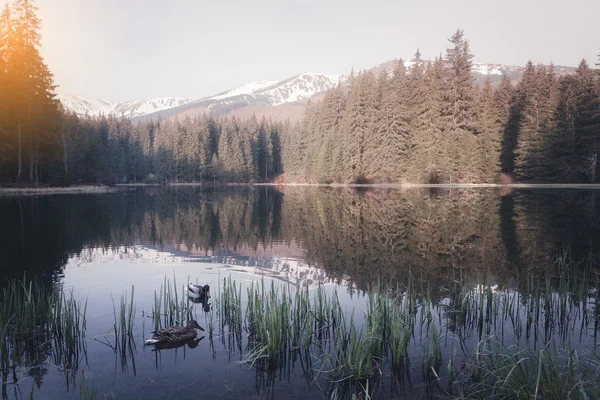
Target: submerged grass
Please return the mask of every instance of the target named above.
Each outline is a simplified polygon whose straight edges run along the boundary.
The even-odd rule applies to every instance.
[[[286,371],[299,360],[307,380],[314,384],[321,375],[327,382],[326,396],[369,398],[381,386],[381,381],[390,377],[396,386],[411,385],[411,359],[421,366],[421,380],[430,394],[435,390],[438,396],[469,398],[600,398],[600,391],[595,383],[600,377],[600,361],[594,351],[571,350],[570,344],[576,333],[595,340],[600,310],[596,287],[599,278],[573,273],[574,269],[558,265],[557,272],[539,279],[527,278],[519,290],[499,287],[483,278],[472,284],[462,276],[450,285],[448,295],[438,303],[432,301],[429,291],[423,283],[418,296],[412,274],[404,290],[387,290],[380,284],[369,291],[364,311],[344,310],[335,290],[330,291],[321,286],[313,289],[263,282],[252,282],[243,298],[241,286],[230,279],[224,279],[217,311],[220,317],[222,337],[226,337],[229,348],[238,347],[242,361],[261,371]],[[241,348],[242,330],[247,334],[244,352]]]
[[[132,286],[129,304],[127,301],[127,294],[121,296],[119,308],[117,312],[113,298],[113,305],[114,319],[113,330],[115,339],[114,344],[114,349],[118,349],[120,353],[125,353],[128,347],[131,349],[135,345],[133,331],[135,319],[135,314],[136,312],[134,304],[134,286]]]
[[[66,293],[62,290],[47,291],[39,281],[10,280],[0,294],[0,376],[2,383],[2,390],[5,395],[7,383],[17,384],[30,369],[36,369],[45,364],[53,364],[69,376],[73,376],[77,370],[81,361],[85,360],[86,356],[85,336],[87,303],[82,304],[74,299],[73,292]]]
[[[245,286],[227,277],[220,284],[215,310],[206,314],[209,339],[214,356],[216,351],[213,339],[220,339],[230,357],[237,353],[240,361],[256,369],[258,386],[266,390],[278,379],[289,378],[298,363],[307,382],[317,386],[327,398],[376,398],[383,394],[385,387],[396,393],[412,389],[415,381],[428,395],[452,398],[561,399],[600,398],[600,360],[595,352],[600,315],[597,276],[581,273],[565,259],[556,263],[552,272],[536,278],[529,276],[511,288],[495,284],[485,277],[475,281],[459,275],[448,287],[441,300],[436,302],[424,281],[415,281],[411,273],[403,289],[390,289],[380,282],[369,290],[362,307],[350,308],[341,301],[335,288],[322,286],[312,288],[261,280]],[[22,367],[41,365],[49,359],[63,370],[76,371],[85,354],[86,305],[75,301],[72,292],[47,293],[35,282],[13,281],[3,290],[0,307],[0,368],[4,393],[7,382],[19,382]],[[155,292],[151,317],[155,329],[182,324],[194,316],[185,284],[179,290],[175,276],[171,282],[166,276],[160,290]],[[105,342],[124,358],[132,356],[135,348],[134,326],[136,317],[134,287],[122,296],[119,304],[113,301],[114,323]],[[95,383],[88,388],[82,375],[81,398],[97,398]],[[575,340],[592,343],[588,352],[571,345]]]
[[[181,293],[178,288],[175,275],[172,282],[165,276],[164,281],[159,290],[154,292],[154,302],[152,310],[152,318],[155,331],[170,326],[183,324],[186,320],[191,319],[192,306],[186,294],[187,292],[186,285],[182,286]]]

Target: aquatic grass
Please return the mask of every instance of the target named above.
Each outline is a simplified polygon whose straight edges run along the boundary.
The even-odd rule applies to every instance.
[[[479,343],[475,358],[463,370],[463,380],[459,386],[466,398],[545,399],[582,399],[600,398],[600,389],[596,383],[600,376],[600,364],[597,356],[589,354],[585,355],[569,348],[559,349],[552,340],[544,348],[537,350],[526,348],[520,349],[515,346],[505,348],[492,338]]]
[[[242,330],[243,319],[242,302],[241,285],[237,286],[235,281],[229,279],[223,279],[223,285],[222,290],[219,296],[219,308],[220,334],[223,344],[226,344],[229,356],[235,351],[242,353]]]
[[[81,372],[81,378],[79,388],[79,400],[104,400],[108,399],[108,395],[103,393],[104,394],[99,394],[96,379],[93,380],[91,386],[87,385],[84,369]]]
[[[154,302],[151,315],[153,320],[154,330],[162,329],[170,326],[183,324],[187,320],[192,319],[192,312],[193,306],[188,298],[186,285],[183,285],[180,292],[177,284],[177,280],[175,274],[172,282],[165,276],[159,290],[154,292]]]
[[[113,298],[113,305],[114,323],[112,329],[114,333],[114,344],[113,348],[122,354],[126,353],[127,348],[132,349],[135,345],[133,330],[135,321],[136,310],[134,304],[134,295],[135,289],[132,284],[129,302],[127,300],[127,293],[121,296],[118,312]]]
[[[67,294],[62,290],[46,290],[40,281],[34,280],[28,281],[25,279],[8,281],[0,296],[0,373],[4,391],[6,384],[10,382],[17,384],[25,373],[42,365],[51,364],[73,376],[81,361],[86,359],[85,333],[87,302],[83,305],[75,299],[72,291]]]
[[[589,378],[595,375],[595,354],[579,354],[570,358],[559,346],[556,355],[548,351],[548,344],[553,340],[565,348],[577,328],[581,335],[595,336],[598,317],[596,292],[588,275],[583,271],[575,273],[562,266],[562,272],[548,273],[538,278],[530,275],[515,284],[518,290],[491,281],[487,276],[467,278],[461,275],[449,287],[448,295],[439,303],[434,302],[427,284],[421,278],[419,292],[410,273],[408,284],[403,290],[387,288],[380,282],[368,291],[363,312],[343,311],[336,291],[328,292],[321,286],[311,288],[261,281],[251,283],[242,299],[241,285],[224,278],[218,307],[224,335],[238,335],[241,314],[248,340],[240,361],[262,371],[286,371],[298,361],[307,380],[316,385],[317,378],[326,376],[331,393],[357,393],[361,385],[377,386],[386,375],[386,368],[390,369],[395,382],[411,381],[411,359],[418,359],[427,392],[439,391],[446,396],[455,391],[461,396],[478,398],[478,393],[490,394],[490,385],[498,385],[501,379],[508,388],[507,379],[513,379],[515,388],[522,377],[531,377],[533,369],[529,365],[526,373],[503,376],[491,374],[495,368],[517,361],[518,351],[542,352],[535,360],[539,369],[539,388],[564,395],[564,390],[552,387],[551,383],[560,378],[567,389],[593,394]],[[565,370],[551,367],[565,360],[571,365],[581,365],[587,361],[586,377],[581,379],[564,379]],[[502,348],[505,339],[517,344],[514,348]],[[497,343],[493,350],[490,344]]]

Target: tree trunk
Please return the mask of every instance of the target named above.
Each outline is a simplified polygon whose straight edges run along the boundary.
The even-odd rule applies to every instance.
[[[34,160],[33,155],[30,155],[29,160],[29,179],[30,181],[34,181],[34,164],[35,164]]]
[[[18,126],[18,170],[16,179],[19,180],[21,179],[22,169],[22,144],[21,125],[19,121]]]
[[[68,154],[66,140],[64,129],[64,122],[63,122],[61,130],[61,136],[63,151],[63,163],[65,175],[66,177],[68,174]]]
[[[594,148],[591,160],[591,183],[595,183],[596,176],[597,160],[597,152],[594,144]]]

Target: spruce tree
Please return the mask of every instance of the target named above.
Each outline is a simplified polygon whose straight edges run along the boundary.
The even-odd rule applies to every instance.
[[[322,138],[317,159],[316,173],[318,182],[329,183],[339,180],[341,175],[341,160],[337,160],[341,155],[341,148],[342,142],[340,139],[340,128],[345,106],[345,98],[344,89],[340,83],[336,88],[329,90],[325,95],[321,107],[319,129]]]
[[[412,148],[409,123],[408,84],[404,62],[401,60],[396,62],[392,76],[384,90],[379,111],[381,115],[379,119],[377,129],[371,141],[375,146],[371,157],[374,163],[374,173],[384,182],[396,182],[407,176],[407,164]]]
[[[476,112],[474,78],[472,74],[472,55],[467,41],[462,30],[457,30],[449,40],[452,46],[446,51],[447,87],[444,91],[444,100],[443,117],[447,124],[444,134],[445,146],[448,150],[446,163],[448,164],[451,172],[450,181],[455,182],[471,182],[477,177],[472,173],[476,169],[477,147],[477,142],[474,136],[476,123]]]
[[[477,182],[495,183],[499,173],[500,167],[499,163],[500,159],[500,131],[495,104],[494,93],[489,80],[486,80],[484,86],[480,92],[478,97],[477,124],[477,143],[478,173]]]
[[[39,169],[42,153],[50,144],[56,142],[52,137],[56,135],[59,120],[58,103],[54,98],[53,78],[39,53],[40,41],[39,31],[40,27],[40,21],[36,15],[37,8],[31,0],[16,0],[14,4],[11,21],[14,28],[11,31],[12,38],[7,61],[11,75],[10,79],[16,84],[11,88],[10,113],[16,125],[17,161],[17,179],[23,179],[24,159],[28,160],[29,180],[39,180]]]
[[[445,144],[444,129],[448,124],[443,115],[443,108],[444,104],[443,95],[446,90],[446,72],[439,57],[430,67],[425,70],[421,77],[413,76],[416,72],[414,68],[417,64],[413,66],[409,83],[410,93],[411,137],[413,141],[413,156],[410,163],[412,172],[408,176],[414,181],[426,183],[440,183],[450,179],[448,150]]]
[[[374,75],[370,72],[363,72],[357,77],[356,82],[351,88],[349,92],[344,115],[342,122],[343,142],[343,153],[344,165],[343,178],[345,182],[354,182],[363,181],[366,176],[366,161],[365,155],[366,141],[368,140],[370,125],[370,119],[374,105],[373,102],[373,89],[376,81]]]
[[[539,85],[538,80],[539,74],[536,73],[536,69],[530,61],[526,67],[521,81],[518,88],[518,101],[521,117],[518,132],[518,139],[515,151],[515,172],[520,179],[531,180],[535,178],[528,166],[533,166],[535,163],[536,151],[539,147],[539,132],[540,128],[539,113]]]
[[[517,142],[517,138],[520,114],[515,96],[516,92],[509,78],[505,74],[494,94],[494,107],[496,115],[496,122],[500,130],[500,163],[501,173],[510,174],[514,171],[514,150]]]
[[[2,167],[9,159],[9,151],[11,147],[9,132],[10,131],[9,118],[10,95],[11,91],[9,85],[10,81],[9,76],[9,66],[8,61],[10,49],[11,31],[12,27],[10,15],[10,9],[7,3],[0,14],[0,179],[3,175],[3,171]]]
[[[578,99],[579,110],[576,122],[578,132],[580,132],[582,142],[581,149],[579,156],[583,163],[582,168],[586,177],[586,182],[596,183],[598,178],[598,153],[600,146],[600,86],[598,74],[593,72],[588,66],[586,61],[582,60],[577,70],[576,77],[579,94]]]

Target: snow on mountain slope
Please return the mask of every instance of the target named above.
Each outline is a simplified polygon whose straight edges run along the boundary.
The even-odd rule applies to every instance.
[[[191,102],[191,100],[186,98],[157,98],[153,99],[138,101],[132,101],[115,104],[111,113],[119,116],[123,115],[129,118],[133,118],[146,115],[181,106]]]
[[[228,91],[217,94],[217,95],[202,99],[203,100],[219,100],[231,97],[248,94],[252,94],[265,88],[274,85],[277,81],[255,81],[237,87]]]
[[[65,109],[72,111],[79,115],[84,115],[97,116],[103,114],[109,114],[114,105],[115,104],[96,99],[88,99],[75,94],[59,93],[57,95],[58,100],[62,103]]]
[[[270,105],[275,106],[282,104],[296,101],[311,97],[334,87],[340,82],[340,75],[330,75],[314,73],[302,73],[256,92],[254,96],[267,98]]]
[[[122,102],[121,103],[109,102],[95,99],[91,100],[78,95],[63,93],[58,93],[57,97],[66,109],[74,112],[79,115],[87,115],[91,116],[108,115],[124,116],[128,118],[133,118],[166,110],[181,106],[192,101],[184,98],[159,98],[146,100]]]

